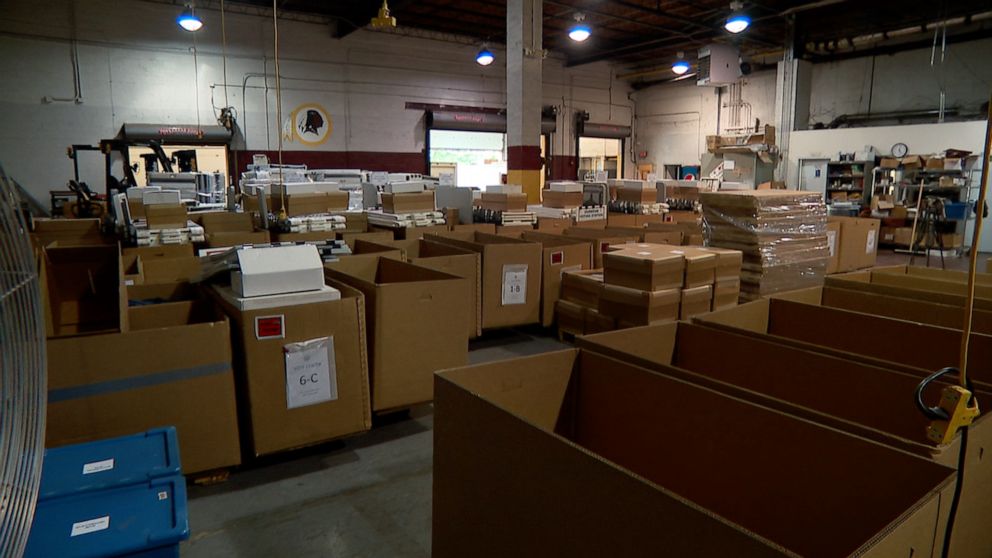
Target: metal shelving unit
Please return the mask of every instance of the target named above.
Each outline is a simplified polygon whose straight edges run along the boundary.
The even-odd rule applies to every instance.
[[[873,170],[875,166],[875,160],[870,161],[830,161],[827,166],[827,180],[825,198],[828,204],[832,203],[838,196],[834,194],[847,193],[845,201],[851,202],[855,205],[865,205],[870,199],[872,188]]]

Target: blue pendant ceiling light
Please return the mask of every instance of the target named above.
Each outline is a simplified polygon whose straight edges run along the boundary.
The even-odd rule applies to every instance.
[[[476,56],[476,61],[479,65],[483,66],[487,66],[491,64],[495,59],[494,54],[490,51],[486,45],[483,46]]]
[[[568,35],[571,40],[578,42],[582,42],[588,39],[591,34],[591,30],[590,26],[584,23],[584,15],[580,13],[575,13],[575,19],[576,23],[569,29]]]
[[[735,1],[730,4],[731,12],[724,26],[727,31],[731,33],[741,33],[749,27],[751,20],[743,11],[743,3],[739,1]]]
[[[686,73],[690,68],[689,62],[684,59],[684,53],[680,50],[677,55],[678,59],[673,63],[672,67],[672,71],[677,75],[682,75]]]
[[[191,32],[197,31],[203,27],[203,22],[194,12],[192,4],[188,4],[186,7],[176,20],[178,25],[185,30]]]

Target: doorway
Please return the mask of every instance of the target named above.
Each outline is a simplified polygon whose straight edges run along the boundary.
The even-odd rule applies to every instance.
[[[604,138],[580,136],[578,143],[578,153],[579,165],[578,176],[581,181],[588,175],[591,179],[599,171],[605,171],[608,178],[618,179],[623,177],[623,139],[615,138]]]

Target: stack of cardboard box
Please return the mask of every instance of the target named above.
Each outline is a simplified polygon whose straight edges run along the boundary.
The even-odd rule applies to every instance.
[[[398,239],[419,238],[425,231],[432,232],[446,231],[447,227],[444,212],[438,211],[437,208],[434,190],[427,189],[426,184],[421,180],[405,182],[395,182],[387,184],[384,191],[381,195],[382,211],[367,211],[368,218],[373,230],[393,232]],[[418,233],[410,233],[409,229],[418,231]]]
[[[742,296],[748,300],[776,292],[814,286],[822,283],[829,254],[826,231],[826,208],[821,195],[815,192],[782,190],[736,191],[706,192],[701,194],[707,237],[707,245],[743,251],[741,283]]]
[[[616,196],[610,205],[610,210],[607,216],[607,227],[641,227],[648,223],[659,223],[663,221],[664,206],[658,202],[659,193],[654,182],[640,180],[610,179],[609,184],[611,195]]]
[[[600,299],[604,288],[604,278],[602,269],[567,271],[561,274],[560,296],[555,305],[555,316],[559,332],[578,335],[610,331],[616,328],[616,319],[599,312]]]
[[[637,326],[689,318],[694,315],[709,312],[712,307],[717,254],[697,248],[649,244],[633,244],[604,255],[604,288],[600,299],[599,312],[616,319],[620,327]]]
[[[485,192],[482,193],[478,205],[483,209],[502,212],[527,211],[527,196],[523,193],[521,185],[498,185],[496,186],[488,186]]]
[[[827,236],[829,256],[826,272],[827,274],[857,270],[874,266],[876,260],[879,241],[879,219],[829,216],[827,224]]]

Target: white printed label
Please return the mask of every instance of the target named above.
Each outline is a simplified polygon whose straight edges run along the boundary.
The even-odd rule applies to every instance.
[[[108,529],[110,524],[110,516],[105,516],[73,523],[71,530],[70,537],[74,537]]]
[[[128,280],[125,280],[125,286],[134,286],[134,280],[130,279],[126,279]]]
[[[388,181],[389,177],[389,172],[376,171],[371,173],[370,180],[372,184],[377,186],[381,186],[385,185]]]
[[[456,186],[455,175],[454,173],[442,173],[439,177],[439,184],[443,186]]]
[[[115,464],[115,460],[113,458],[104,460],[83,464],[82,474],[86,475],[106,471],[114,469]]]
[[[836,231],[832,231],[828,230],[827,233],[827,239],[829,251],[829,256],[832,257],[835,255],[836,245]]]
[[[333,341],[333,336],[289,344],[284,347],[285,355],[286,390],[287,409],[292,409],[338,399],[338,391],[336,381],[336,366]]]
[[[876,230],[873,229],[868,231],[867,239],[866,244],[866,251],[865,253],[869,255],[875,253],[876,249]]]
[[[737,163],[733,160],[724,160],[724,170],[734,170]]]
[[[527,278],[528,266],[523,264],[516,265],[504,265],[502,269],[502,292],[501,301],[502,305],[518,305],[526,303],[527,289]]]

